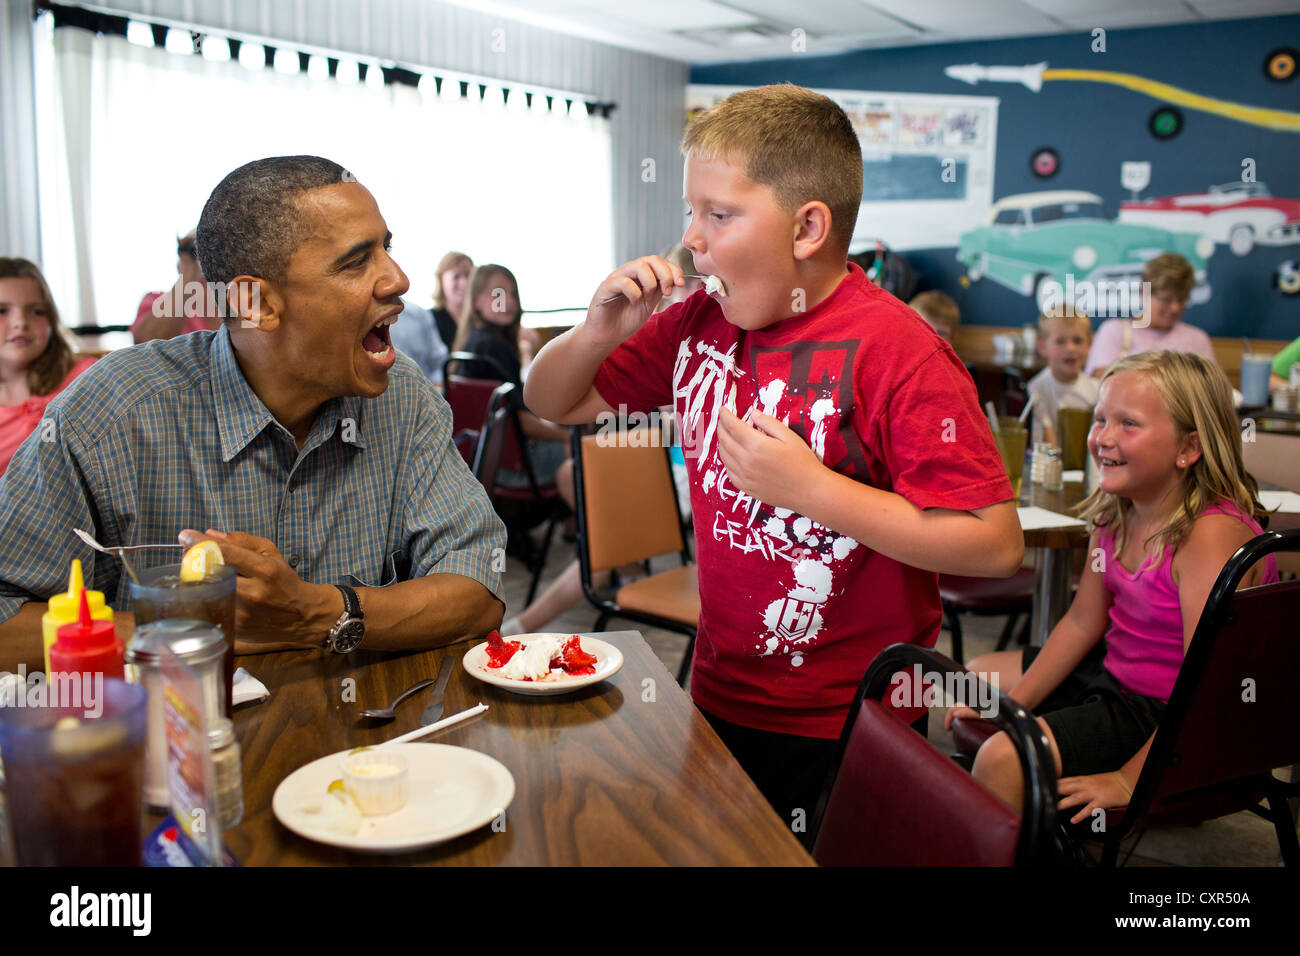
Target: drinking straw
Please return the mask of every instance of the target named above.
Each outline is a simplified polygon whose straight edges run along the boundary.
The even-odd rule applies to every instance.
[[[1032,394],[1018,418],[1019,422],[1023,424],[1027,419],[1037,400],[1037,394]]]
[[[1000,427],[993,402],[991,400],[985,402],[985,409],[992,430],[995,434],[1000,432]]]
[[[379,745],[384,746],[406,742],[453,725],[482,713],[489,709],[487,705],[480,702],[478,705],[450,716],[431,724],[400,735]]]

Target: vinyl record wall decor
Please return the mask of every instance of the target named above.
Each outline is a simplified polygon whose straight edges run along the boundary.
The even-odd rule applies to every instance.
[[[1042,179],[1049,179],[1059,171],[1061,163],[1058,151],[1051,147],[1041,147],[1032,153],[1029,161],[1030,169],[1035,176]]]
[[[1148,121],[1148,129],[1156,139],[1170,139],[1176,136],[1183,128],[1183,117],[1181,111],[1174,107],[1166,105],[1160,107],[1153,112]]]
[[[1289,82],[1295,77],[1300,56],[1296,49],[1291,47],[1282,47],[1271,51],[1265,59],[1263,66],[1265,76],[1270,80],[1276,82]]]

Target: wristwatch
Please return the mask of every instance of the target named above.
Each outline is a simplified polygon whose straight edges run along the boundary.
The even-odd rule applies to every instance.
[[[356,649],[364,639],[365,629],[362,607],[354,589],[343,585],[335,585],[341,593],[344,601],[344,610],[327,635],[324,646],[329,652],[336,654],[346,654]]]

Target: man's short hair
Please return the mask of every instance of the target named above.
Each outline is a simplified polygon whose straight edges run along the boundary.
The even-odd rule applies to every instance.
[[[1152,291],[1158,295],[1171,294],[1183,300],[1187,299],[1195,285],[1195,270],[1191,263],[1182,256],[1175,253],[1166,253],[1155,257],[1148,261],[1142,273],[1142,280],[1151,284]]]
[[[707,159],[720,159],[742,168],[752,182],[771,188],[778,204],[789,213],[810,201],[825,202],[832,215],[832,238],[845,250],[849,247],[862,197],[863,169],[860,142],[846,113],[831,99],[807,89],[787,83],[736,92],[697,117],[686,130],[682,145],[683,153]]]
[[[301,245],[307,220],[297,205],[301,193],[351,180],[343,166],[321,157],[300,155],[265,158],[245,164],[227,175],[212,192],[205,205],[196,232],[199,262],[204,276],[209,283],[230,284],[239,274],[283,283],[292,253]]]

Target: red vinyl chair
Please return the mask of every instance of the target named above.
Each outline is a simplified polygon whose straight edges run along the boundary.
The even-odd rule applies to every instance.
[[[453,352],[444,363],[444,393],[453,413],[453,439],[482,482],[507,528],[509,548],[524,560],[531,573],[530,586],[525,605],[532,603],[544,570],[555,528],[566,508],[554,482],[542,483],[537,479],[527,451],[528,445],[519,416],[518,390],[512,387],[500,436],[499,457],[495,456],[490,476],[483,474],[477,457],[494,396],[502,386],[511,384],[502,380],[466,378],[452,372],[452,363],[471,362],[482,363],[505,375],[491,356],[465,352]],[[528,487],[520,488],[501,484],[496,480],[499,469],[508,469],[527,474]],[[534,542],[530,530],[545,521],[546,526],[540,545]]]
[[[997,650],[1004,650],[1009,643],[1019,621],[1025,617],[1026,623],[1021,635],[1027,637],[1028,617],[1032,612],[1033,586],[1033,570],[1022,568],[1009,578],[983,578],[944,574],[939,575],[940,594],[944,615],[944,624],[951,634],[952,657],[959,663],[964,660],[963,640],[960,615],[967,614],[979,616],[1006,616],[1007,620],[997,646]]]
[[[823,866],[1000,866],[1049,864],[1059,860],[1055,832],[1056,782],[1046,735],[1024,708],[1000,694],[997,725],[1008,731],[1020,754],[1024,775],[1025,811],[1018,815],[921,736],[883,702],[895,673],[919,664],[926,675],[965,674],[964,668],[936,652],[908,644],[895,644],[877,655],[857,691],[840,740],[842,754],[837,772],[822,801],[813,856]]]

